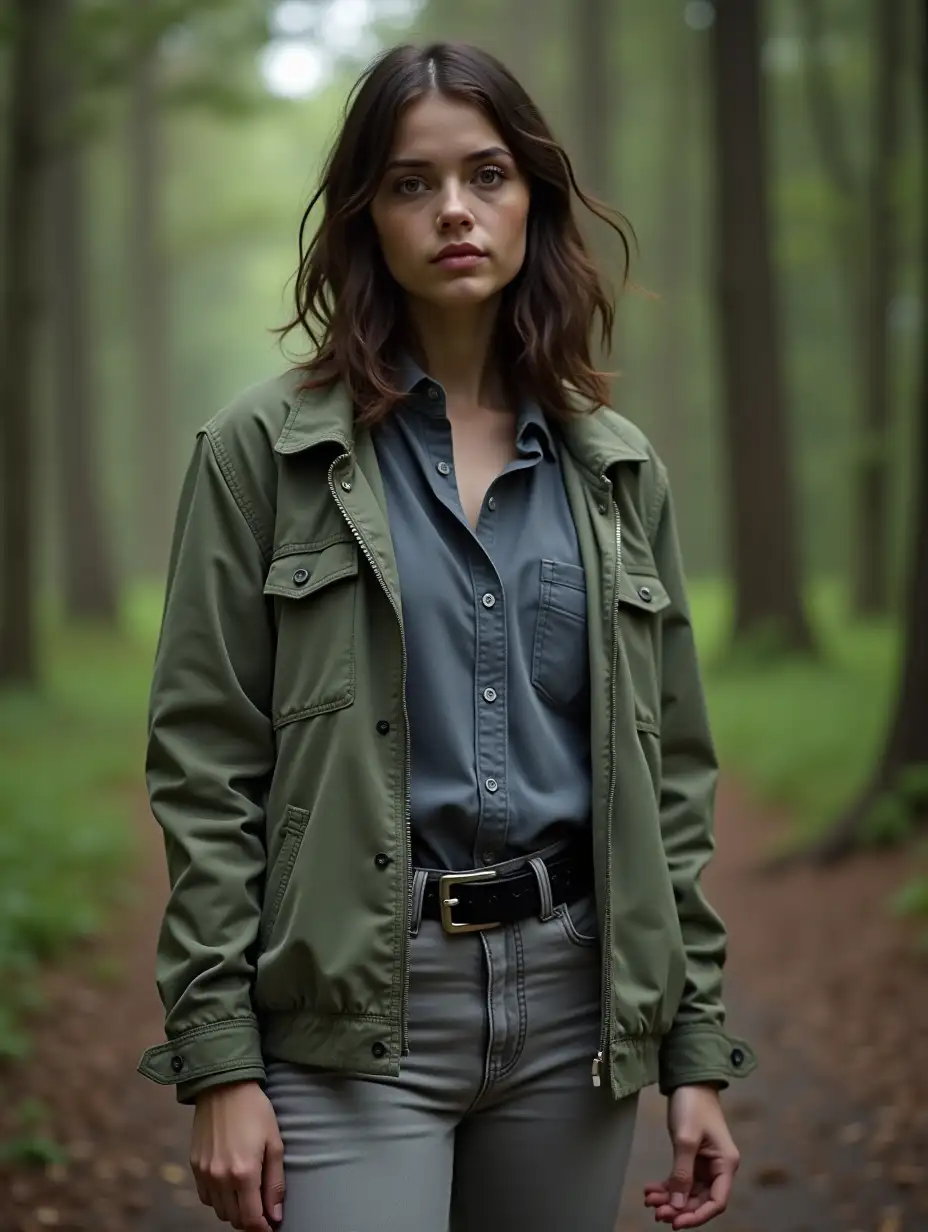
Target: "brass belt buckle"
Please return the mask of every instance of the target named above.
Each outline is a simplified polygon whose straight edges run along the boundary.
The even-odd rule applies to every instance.
[[[442,928],[449,934],[482,931],[498,927],[500,922],[475,923],[455,923],[452,917],[452,909],[458,905],[460,900],[452,895],[454,885],[498,879],[498,873],[493,870],[478,870],[473,872],[451,873],[441,876],[439,882],[439,898]]]

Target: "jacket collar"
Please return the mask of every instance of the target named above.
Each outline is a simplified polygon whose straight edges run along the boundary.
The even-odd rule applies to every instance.
[[[325,389],[300,390],[295,396],[274,451],[284,455],[294,454],[327,443],[335,443],[349,450],[353,444],[355,429],[353,409],[344,383],[340,382]],[[601,409],[590,415],[577,395],[569,394],[579,413],[560,425],[565,445],[576,461],[598,481],[615,463],[646,461],[649,455],[635,429],[610,411]]]

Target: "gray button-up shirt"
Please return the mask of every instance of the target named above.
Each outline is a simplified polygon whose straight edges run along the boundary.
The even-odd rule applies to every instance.
[[[466,519],[456,486],[451,430],[441,386],[410,365],[404,377],[409,399],[373,432],[383,479],[400,583],[408,661],[406,696],[411,738],[411,804],[414,862],[420,866],[460,870],[533,851],[553,840],[590,825],[589,681],[585,578],[554,436],[539,407],[527,403],[517,420],[517,456],[488,488],[475,530]]]

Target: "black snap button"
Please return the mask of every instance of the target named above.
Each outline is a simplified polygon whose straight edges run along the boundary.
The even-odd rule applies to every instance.
[[[304,568],[298,568],[294,573],[292,579],[295,586],[303,586],[309,579],[309,572]]]
[[[440,397],[440,391],[437,386],[430,384],[427,389],[427,396],[432,401],[437,401]]]
[[[390,863],[390,858],[384,853],[378,853],[375,857],[374,862],[377,868],[382,869],[386,868]]]
[[[645,586],[639,587],[638,593],[639,597],[645,602],[650,602],[652,597],[652,593],[649,587]]]
[[[387,1053],[387,1048],[382,1042],[378,1041],[372,1045],[371,1051],[373,1056],[378,1059],[382,1059]]]
[[[184,1059],[179,1055],[174,1055],[171,1060],[171,1067],[174,1073],[180,1073],[184,1067]]]
[[[376,724],[376,729],[379,734],[384,735],[388,734],[390,730],[390,724],[387,720],[381,719]]]
[[[745,1059],[745,1053],[739,1048],[733,1048],[730,1055],[731,1062],[736,1068],[741,1066]]]

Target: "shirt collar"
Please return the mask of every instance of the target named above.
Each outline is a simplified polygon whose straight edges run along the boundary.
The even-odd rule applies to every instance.
[[[553,433],[541,409],[534,400],[528,399],[521,406],[516,425],[516,440],[521,452],[524,446],[529,445],[532,437],[539,441],[545,455],[552,460],[556,455],[556,447]],[[415,393],[422,386],[431,385],[441,389],[439,383],[432,380],[407,353],[401,360],[398,372],[398,387],[408,394]],[[433,404],[424,398],[412,400],[412,405],[431,413],[444,415],[443,411],[438,403]]]

